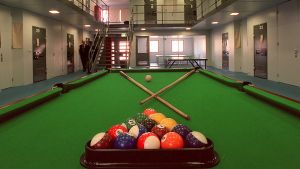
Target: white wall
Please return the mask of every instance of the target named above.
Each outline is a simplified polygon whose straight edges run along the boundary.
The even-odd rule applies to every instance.
[[[44,28],[46,29],[46,45],[47,51],[46,55],[47,69],[47,79],[67,74],[67,33],[74,35],[74,48],[75,71],[81,70],[81,61],[79,55],[79,46],[83,38],[91,37],[90,33],[86,31],[83,31],[72,26],[50,18],[41,16],[24,10],[0,6],[0,22],[6,24],[0,24],[0,30],[1,34],[2,46],[0,49],[0,55],[2,52],[4,62],[0,62],[0,89],[9,88],[7,87],[31,84],[33,81],[32,36],[32,27],[34,26]],[[12,49],[12,22],[23,23],[23,48],[19,49]]]
[[[219,27],[219,28],[212,30],[210,38],[211,44],[211,54],[209,55],[210,65],[218,68],[222,68],[222,55],[221,51],[222,47],[222,33],[227,32],[229,33],[230,59],[230,70],[243,72],[253,76],[254,72],[254,48],[253,27],[258,24],[267,23],[268,35],[268,79],[270,80],[282,82],[294,85],[300,86],[300,57],[298,52],[300,49],[300,45],[299,41],[300,37],[300,1],[295,0],[284,3],[278,6],[278,16],[277,13],[277,6],[263,11],[242,20],[240,29],[241,33],[241,49],[234,49],[234,23]],[[278,41],[279,46],[276,45]]]
[[[194,57],[197,58],[206,58],[206,36],[195,36],[193,37],[194,41]]]

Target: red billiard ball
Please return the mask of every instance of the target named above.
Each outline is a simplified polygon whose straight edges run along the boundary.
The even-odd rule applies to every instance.
[[[143,115],[149,116],[149,115],[157,113],[157,111],[151,108],[147,108],[149,109],[145,109],[143,113],[145,114]]]
[[[184,146],[184,141],[182,137],[178,134],[174,132],[170,132],[166,134],[165,134],[161,140],[161,148],[164,149],[176,149],[183,148]]]
[[[92,139],[90,143],[90,147],[96,149],[105,149],[112,148],[113,140],[113,139],[109,134],[102,132],[103,133],[99,133],[95,135]]]
[[[151,132],[149,132],[142,134],[139,138],[137,144],[137,148],[140,149],[160,149],[160,140],[157,135]]]
[[[167,133],[169,132],[167,128],[165,126],[161,125],[157,125],[153,127],[151,131],[152,132],[156,134],[160,139]]]
[[[122,133],[126,133],[129,131],[126,129],[127,128],[121,125],[115,125],[113,126],[108,130],[108,134],[114,139],[120,134]]]

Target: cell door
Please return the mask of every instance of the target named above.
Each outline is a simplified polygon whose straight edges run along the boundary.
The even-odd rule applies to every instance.
[[[33,56],[33,82],[37,82],[41,81],[46,80],[47,76],[46,65],[46,29],[32,26],[32,38]]]
[[[197,19],[197,15],[196,0],[185,0],[184,11],[185,24],[194,24],[194,23]]]
[[[228,39],[229,41],[228,37],[228,33],[223,33],[222,36],[222,69],[225,70],[229,70],[229,52]]]
[[[254,76],[257,77],[265,79],[267,79],[267,52],[268,54],[267,45],[267,23],[265,23],[258,25],[254,26]]]
[[[136,43],[137,41],[136,46],[137,44],[136,49],[136,65],[139,66],[148,66],[150,65],[149,60],[149,36],[137,36],[136,39]]]
[[[156,24],[157,22],[157,0],[144,0],[145,3],[144,8],[144,13],[145,23],[148,24]]]
[[[67,34],[67,67],[68,73],[73,73],[75,68],[74,57],[74,35],[72,34]]]

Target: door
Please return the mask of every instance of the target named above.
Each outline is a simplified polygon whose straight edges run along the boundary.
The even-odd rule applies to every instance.
[[[144,12],[145,24],[156,24],[157,22],[157,0],[144,0],[145,3],[144,8]]]
[[[189,24],[194,24],[194,23],[197,19],[197,15],[196,0],[185,0],[184,11],[185,24],[191,25]]]
[[[150,65],[149,60],[149,36],[137,36],[136,39],[137,44],[136,49],[136,65],[139,66],[148,66]]]
[[[254,76],[257,77],[265,79],[267,79],[267,51],[268,53],[267,46],[267,23],[265,23],[258,25],[254,26]]]
[[[68,74],[71,73],[75,72],[74,71],[75,66],[74,59],[74,35],[72,34],[67,34],[67,66]]]
[[[37,82],[41,81],[46,80],[47,76],[46,67],[46,29],[33,26],[32,31],[32,35],[33,57],[33,82]]]
[[[228,38],[228,33],[223,33],[222,36],[222,69],[225,70],[229,70],[229,53]]]

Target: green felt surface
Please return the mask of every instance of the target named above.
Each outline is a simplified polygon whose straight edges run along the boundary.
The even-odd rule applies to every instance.
[[[43,168],[47,169],[60,168],[69,169],[82,168],[79,163],[79,159],[84,150],[85,143],[96,133],[104,131],[113,125],[119,123],[141,111],[145,108],[152,107],[195,130],[200,131],[215,142],[215,148],[221,158],[221,163],[214,168],[244,168],[254,169],[280,168],[299,169],[300,159],[299,153],[300,149],[300,126],[299,119],[266,103],[199,73],[194,74],[184,81],[173,87],[160,96],[165,99],[181,110],[190,115],[191,120],[187,121],[182,118],[157,101],[152,100],[142,106],[137,103],[149,95],[116,73],[111,73],[81,87],[44,104],[10,121],[0,125],[0,160],[1,168],[14,169],[24,168],[28,169]],[[132,77],[143,84],[152,91],[157,91],[187,72],[144,73],[127,73]],[[150,74],[154,77],[152,82],[148,83],[144,81],[145,74]]]

